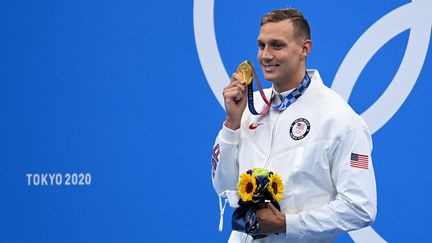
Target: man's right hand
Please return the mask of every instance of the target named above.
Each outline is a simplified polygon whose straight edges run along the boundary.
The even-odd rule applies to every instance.
[[[226,116],[225,126],[233,130],[237,130],[240,127],[242,115],[246,107],[247,103],[247,99],[245,82],[239,74],[234,73],[231,78],[229,85],[224,88],[223,93],[225,106],[227,117]]]

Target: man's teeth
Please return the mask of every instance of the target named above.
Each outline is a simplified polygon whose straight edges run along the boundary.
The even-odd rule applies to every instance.
[[[275,69],[278,65],[276,64],[274,65],[266,65],[264,66],[265,70],[270,71]]]

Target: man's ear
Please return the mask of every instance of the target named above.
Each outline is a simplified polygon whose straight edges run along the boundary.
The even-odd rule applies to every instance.
[[[312,48],[312,41],[310,39],[306,39],[305,41],[304,39],[303,46],[301,54],[305,57],[307,57],[309,54]]]

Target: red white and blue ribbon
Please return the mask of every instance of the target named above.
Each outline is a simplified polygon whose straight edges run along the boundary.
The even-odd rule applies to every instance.
[[[253,81],[247,86],[248,102],[248,107],[251,113],[255,115],[264,115],[271,109],[280,111],[284,110],[292,104],[299,98],[301,97],[309,86],[311,82],[311,78],[309,76],[306,71],[304,78],[300,84],[281,101],[281,103],[275,106],[271,106],[271,104],[265,95],[261,84],[258,78],[254,69],[252,67],[252,72],[253,78],[258,86],[258,90],[263,100],[266,105],[262,112],[257,112],[254,106],[253,95]]]

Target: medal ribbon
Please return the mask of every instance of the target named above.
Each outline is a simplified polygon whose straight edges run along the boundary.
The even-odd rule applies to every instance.
[[[255,115],[265,115],[269,111],[270,107],[274,110],[278,110],[280,111],[284,110],[297,100],[299,98],[300,98],[309,86],[312,81],[306,71],[304,78],[297,88],[296,88],[285,97],[280,104],[275,106],[271,106],[271,104],[268,100],[265,95],[261,84],[253,67],[252,68],[252,74],[253,78],[257,84],[258,90],[266,106],[262,112],[258,113],[254,107],[253,94],[253,83],[251,82],[247,85],[248,101],[248,107],[251,113]]]

